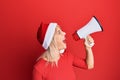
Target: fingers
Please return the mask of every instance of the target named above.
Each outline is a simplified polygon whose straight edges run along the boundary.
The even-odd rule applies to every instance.
[[[94,43],[94,42],[93,38],[89,35],[86,37],[87,39],[90,43]]]
[[[88,47],[93,47],[95,43],[94,42],[93,38],[89,35],[85,38],[85,45]]]

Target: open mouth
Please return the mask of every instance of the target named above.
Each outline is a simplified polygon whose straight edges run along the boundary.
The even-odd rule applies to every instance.
[[[63,42],[64,43],[66,44],[66,39],[64,37]]]
[[[63,39],[63,43],[66,43],[65,39],[64,41]]]

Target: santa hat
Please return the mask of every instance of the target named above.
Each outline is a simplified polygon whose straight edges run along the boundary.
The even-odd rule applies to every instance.
[[[51,42],[54,35],[55,29],[57,25],[57,23],[53,23],[45,24],[41,23],[40,27],[38,28],[37,37],[38,40],[44,49],[48,49],[49,46]]]

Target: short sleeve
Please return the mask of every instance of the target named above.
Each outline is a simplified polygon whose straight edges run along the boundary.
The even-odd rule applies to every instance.
[[[73,56],[73,66],[84,69],[88,69],[88,67],[86,63],[86,60],[81,58],[79,58],[75,56]]]
[[[33,72],[33,79],[31,80],[42,80],[42,75],[37,68],[34,67]]]

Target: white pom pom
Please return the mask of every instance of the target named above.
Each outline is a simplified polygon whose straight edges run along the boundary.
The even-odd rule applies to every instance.
[[[65,50],[63,49],[62,49],[59,51],[61,54],[64,53]]]

